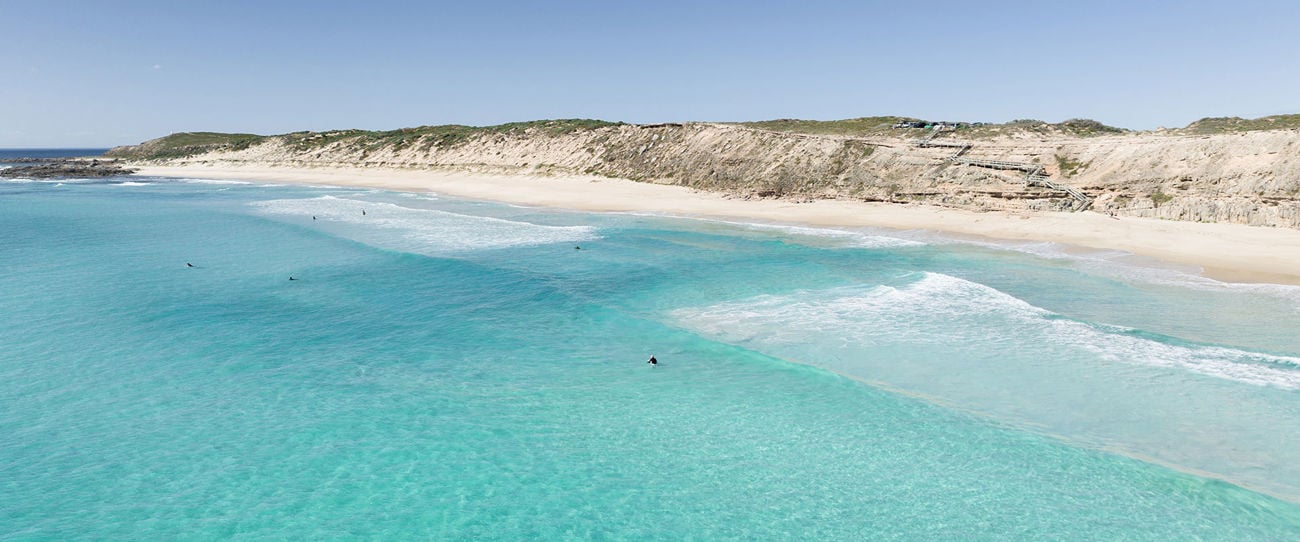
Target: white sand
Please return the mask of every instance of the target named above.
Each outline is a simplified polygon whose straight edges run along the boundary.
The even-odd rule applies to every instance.
[[[826,200],[803,203],[778,200],[744,200],[682,187],[594,177],[505,176],[421,170],[369,168],[298,168],[264,165],[211,166],[197,165],[178,167],[140,167],[140,175],[216,179],[228,179],[377,188],[413,192],[431,192],[451,196],[537,206],[590,211],[638,211],[728,219],[745,219],[826,226],[865,226],[904,229],[920,229],[1009,240],[1049,241],[1092,248],[1121,250],[1174,263],[1200,266],[1208,276],[1229,281],[1300,284],[1300,230],[1129,218],[1116,219],[1097,213],[980,213],[927,206]]]

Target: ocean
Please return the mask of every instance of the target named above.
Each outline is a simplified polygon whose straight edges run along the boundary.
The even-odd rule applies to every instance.
[[[65,158],[95,156],[99,156],[109,150],[105,148],[66,148],[64,149],[0,149],[0,165],[4,165],[7,161],[25,158]]]
[[[922,231],[814,228],[635,214],[587,214],[373,190],[208,180],[132,178],[0,181],[0,540],[340,539],[611,540],[1291,540],[1300,538],[1300,287],[1220,283],[1189,270],[1120,253],[1034,243],[958,239]]]

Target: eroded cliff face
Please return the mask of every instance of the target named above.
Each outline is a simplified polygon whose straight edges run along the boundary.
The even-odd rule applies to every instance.
[[[419,137],[376,143],[338,133],[269,137],[251,144],[218,148],[187,156],[153,161],[177,165],[200,163],[228,165],[335,166],[426,168],[488,173],[605,176],[725,192],[741,197],[835,198],[937,205],[976,210],[1067,210],[1076,203],[1061,191],[1026,185],[1024,173],[964,165],[945,160],[957,151],[952,147],[919,148],[905,136],[846,137],[773,132],[735,125],[693,123],[651,126],[619,125],[554,134],[538,130],[476,134],[453,142]],[[1053,181],[1082,190],[1092,201],[1092,210],[1129,216],[1300,228],[1300,130],[1290,129],[1204,136],[1163,133],[1133,133],[1086,138],[1023,133],[973,141],[962,157],[1042,165]],[[148,156],[148,143],[114,150],[116,156]],[[952,140],[961,133],[940,135],[937,140]]]
[[[1071,142],[1054,152],[1071,156],[1083,165],[1072,175],[1060,175],[1063,179],[1096,198],[1095,207],[1131,215],[1183,220],[1291,227],[1300,227],[1300,129],[1201,136],[1132,135]]]

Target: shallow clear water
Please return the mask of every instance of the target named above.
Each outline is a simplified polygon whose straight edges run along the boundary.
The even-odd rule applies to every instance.
[[[1295,539],[1300,526],[1300,289],[1220,284],[1173,268],[1141,267],[1122,254],[1066,251],[1051,245],[961,243],[921,232],[825,230],[644,216],[564,213],[379,191],[136,178],[98,181],[0,183],[0,539],[336,538],[577,539]]]

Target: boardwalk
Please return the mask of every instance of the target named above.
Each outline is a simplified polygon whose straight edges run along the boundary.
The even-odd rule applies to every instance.
[[[944,160],[948,162],[961,165],[1011,171],[1025,172],[1024,183],[1028,186],[1045,188],[1066,193],[1077,202],[1070,209],[1075,212],[1086,210],[1093,203],[1084,193],[1070,186],[1052,180],[1043,167],[1038,164],[970,158],[962,156],[974,146],[972,142],[934,139],[944,130],[936,129],[925,137],[913,141],[913,145],[919,148],[953,148],[958,150]]]

